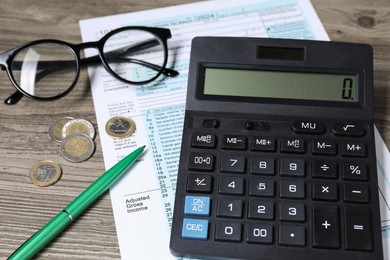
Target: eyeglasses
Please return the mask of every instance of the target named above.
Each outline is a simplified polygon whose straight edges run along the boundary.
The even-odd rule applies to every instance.
[[[6,70],[10,80],[17,90],[17,91],[3,102],[9,105],[16,104],[24,95],[32,99],[46,101],[58,99],[69,93],[77,83],[81,66],[85,65],[102,63],[105,69],[115,78],[125,83],[138,85],[152,82],[162,74],[169,77],[178,76],[178,72],[166,67],[168,56],[167,40],[172,37],[169,29],[132,26],[134,27],[124,27],[111,31],[98,41],[82,43],[77,45],[57,40],[38,40],[10,50],[0,54],[0,66],[2,70]],[[88,48],[95,48],[99,53],[94,56],[80,59],[80,51]]]

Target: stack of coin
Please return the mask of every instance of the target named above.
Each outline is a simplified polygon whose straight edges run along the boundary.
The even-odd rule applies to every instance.
[[[69,161],[74,162],[81,162],[86,160],[90,158],[94,152],[95,148],[95,144],[93,140],[95,136],[96,132],[94,126],[88,121],[84,119],[77,119],[70,117],[64,117],[54,121],[49,128],[49,134],[52,140],[60,143],[60,152],[63,157]]]

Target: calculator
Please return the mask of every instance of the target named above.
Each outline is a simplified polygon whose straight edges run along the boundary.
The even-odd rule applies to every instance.
[[[192,42],[184,125],[170,243],[170,250],[174,256],[202,259],[325,260],[383,260],[373,118],[373,57],[371,46],[363,44],[302,40],[252,38],[239,37],[196,37]]]

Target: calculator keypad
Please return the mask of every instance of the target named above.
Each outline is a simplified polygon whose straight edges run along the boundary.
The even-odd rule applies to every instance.
[[[245,243],[251,245],[271,245],[284,248],[291,247],[356,251],[360,252],[373,250],[371,214],[369,206],[371,202],[370,174],[375,174],[369,170],[368,151],[372,151],[365,138],[367,126],[350,124],[326,124],[315,122],[267,123],[267,130],[271,129],[274,125],[285,128],[284,135],[272,137],[272,131],[252,131],[247,122],[244,127],[247,132],[220,134],[216,130],[223,124],[223,120],[205,119],[200,131],[191,132],[188,165],[186,176],[185,200],[181,238],[187,240],[207,240],[216,243]]]

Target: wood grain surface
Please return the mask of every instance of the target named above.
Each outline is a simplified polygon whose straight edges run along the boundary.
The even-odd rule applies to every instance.
[[[8,106],[0,102],[0,259],[4,259],[40,228],[99,176],[105,171],[99,137],[95,138],[96,150],[92,158],[85,162],[79,163],[68,162],[60,155],[58,143],[51,141],[48,132],[49,125],[54,120],[63,116],[70,116],[88,119],[96,126],[96,118],[86,70],[82,70],[80,81],[71,93],[58,101],[50,102],[38,102],[23,98],[17,105]],[[80,31],[78,22],[83,19],[136,11],[193,2],[189,0],[66,0],[52,0],[48,1],[36,0],[1,0],[0,5],[0,52],[30,41],[42,38],[54,38],[76,43],[81,41]],[[331,40],[366,43],[371,44],[374,48],[375,88],[375,122],[388,147],[390,146],[390,2],[386,0],[329,0],[325,1],[313,0],[312,2]],[[38,259],[116,259],[120,258],[110,198],[107,193],[36,257]],[[61,180],[53,186],[43,188],[34,186],[30,181],[28,175],[33,164],[44,159],[56,160],[62,167],[63,173]],[[0,100],[7,98],[14,90],[5,72],[0,72]]]

